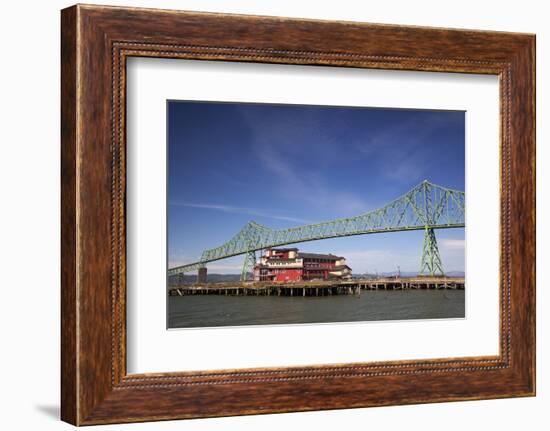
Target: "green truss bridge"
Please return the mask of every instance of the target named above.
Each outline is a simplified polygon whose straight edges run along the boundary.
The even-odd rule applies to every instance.
[[[181,266],[169,268],[168,272],[169,276],[190,272],[206,267],[207,263],[239,255],[245,255],[241,279],[245,280],[255,264],[255,252],[267,248],[303,242],[346,236],[415,230],[424,230],[424,237],[419,274],[432,276],[444,274],[435,233],[435,229],[456,228],[465,227],[465,192],[438,186],[426,180],[409,191],[381,208],[353,217],[336,219],[331,221],[285,229],[275,230],[252,221],[248,222],[235,236],[225,243],[215,248],[204,250],[199,261]]]

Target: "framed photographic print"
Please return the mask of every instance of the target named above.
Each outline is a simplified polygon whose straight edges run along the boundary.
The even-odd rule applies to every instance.
[[[535,394],[535,234],[534,35],[80,5],[62,10],[62,420],[80,425],[526,396]]]
[[[448,111],[296,105],[205,102],[170,100],[167,105],[168,127],[168,328],[415,319],[465,318],[464,272],[465,210],[464,182],[465,112]],[[427,174],[457,188],[444,188],[423,178]]]

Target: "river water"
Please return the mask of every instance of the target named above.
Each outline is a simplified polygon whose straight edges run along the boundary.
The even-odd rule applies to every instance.
[[[186,328],[232,326],[276,324],[321,323],[444,318],[465,318],[465,290],[391,290],[391,291],[378,290],[374,291],[362,290],[360,296],[347,295],[318,297],[239,296],[204,295],[190,296],[168,296],[168,328]]]

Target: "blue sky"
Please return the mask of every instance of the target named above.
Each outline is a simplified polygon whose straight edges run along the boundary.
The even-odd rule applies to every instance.
[[[220,245],[231,238],[250,219],[275,229],[290,227],[360,214],[380,207],[409,190],[424,179],[446,187],[464,190],[465,164],[464,144],[465,118],[463,111],[441,111],[205,102],[168,101],[168,239],[169,267],[197,261],[204,249]],[[302,251],[329,252],[345,256],[354,272],[394,271],[398,265],[404,271],[419,271],[423,231],[411,231],[340,238],[296,244]],[[445,271],[464,271],[464,229],[436,230]],[[209,263],[209,272],[240,273],[242,256]]]

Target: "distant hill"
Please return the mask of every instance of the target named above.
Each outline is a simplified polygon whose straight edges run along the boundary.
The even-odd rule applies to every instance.
[[[403,277],[413,277],[418,276],[418,272],[410,271],[392,271],[388,272],[384,272],[374,273],[362,273],[364,274],[354,273],[352,278],[376,278],[377,274],[380,277],[392,277],[396,276],[400,274]],[[464,277],[465,274],[464,271],[449,271],[445,273],[446,276],[455,277]]]
[[[240,281],[241,274],[227,274],[207,273],[207,282],[211,283],[222,282],[235,282]],[[169,277],[169,285],[178,284],[193,284],[197,282],[197,274],[193,275],[183,274]]]
[[[465,272],[463,271],[450,271],[445,274],[448,276],[459,277],[463,277],[465,276]]]

